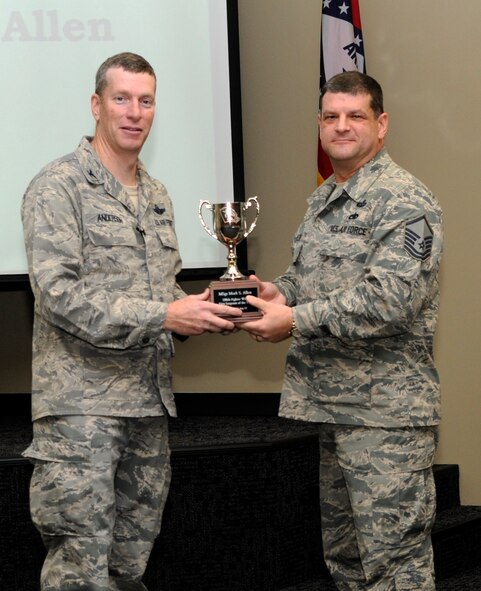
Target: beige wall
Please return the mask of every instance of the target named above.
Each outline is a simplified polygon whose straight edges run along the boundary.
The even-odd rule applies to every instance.
[[[368,71],[381,82],[385,91],[385,102],[392,119],[387,145],[392,156],[434,190],[444,208],[446,227],[446,250],[442,273],[442,300],[436,352],[443,388],[443,418],[438,463],[460,463],[462,502],[481,504],[481,362],[479,336],[481,330],[480,297],[480,248],[481,198],[477,192],[481,175],[481,68],[479,64],[478,45],[481,4],[478,0],[463,0],[463,10],[454,10],[449,0],[360,0]],[[285,269],[289,256],[289,240],[305,209],[305,199],[314,187],[317,138],[315,130],[318,75],[320,0],[239,0],[243,104],[246,195],[258,194],[261,205],[260,223],[249,241],[250,264],[262,277],[270,278]],[[280,385],[286,346],[254,344],[244,333],[230,337],[205,337],[180,345],[176,363],[176,388],[181,391],[276,391]]]
[[[257,227],[249,238],[249,265],[262,277],[269,279],[284,270],[289,261],[291,237],[303,215],[307,198],[316,185],[317,134],[316,124],[319,66],[319,1],[265,0],[239,0],[243,122],[246,196],[258,195],[261,209]],[[287,342],[275,346],[256,343],[243,332],[227,337],[209,335],[188,341],[177,347],[177,356],[174,363],[175,389],[182,392],[212,391],[217,392],[279,392],[281,385]]]
[[[450,0],[360,0],[368,70],[384,86],[386,108],[392,117],[388,145],[391,155],[435,191],[446,213],[446,251],[442,275],[442,306],[436,349],[443,387],[443,421],[437,462],[460,464],[463,503],[481,504],[480,450],[481,446],[481,365],[479,339],[481,316],[479,312],[481,200],[477,193],[481,147],[480,73],[478,43],[481,8],[480,0],[462,0],[463,10],[454,10]],[[316,124],[319,66],[319,25],[322,0],[239,0],[244,133],[246,196],[258,195],[262,207],[258,226],[249,240],[250,266],[266,280],[283,271],[289,260],[290,239],[304,212],[306,199],[315,186],[317,138]],[[244,332],[227,337],[212,335],[194,338],[177,346],[174,387],[177,392],[246,392],[251,393],[280,391],[286,345],[255,344]],[[1,357],[8,360],[8,367],[2,364],[0,391],[26,391],[29,373],[24,354],[29,334],[28,321],[18,327],[19,311],[27,308],[21,293],[0,294],[1,325],[16,335],[13,346],[2,337],[0,344]],[[199,291],[203,285],[190,284],[189,291]]]
[[[388,143],[391,155],[434,190],[443,207],[445,218],[445,253],[442,274],[442,296],[439,328],[436,343],[436,353],[443,386],[443,418],[437,462],[460,463],[462,500],[466,503],[481,504],[481,361],[480,348],[481,316],[480,312],[481,198],[479,191],[481,176],[481,70],[477,48],[481,15],[481,3],[477,0],[464,0],[453,9],[453,3],[448,0],[404,0],[400,2],[381,0],[361,0],[368,71],[382,82],[385,92],[386,109],[391,113],[392,122]]]

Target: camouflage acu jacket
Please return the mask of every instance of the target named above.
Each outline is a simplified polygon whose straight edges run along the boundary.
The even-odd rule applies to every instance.
[[[433,361],[433,339],[438,313],[438,271],[442,250],[442,212],[431,192],[415,178],[395,164],[384,149],[342,186],[337,187],[332,176],[312,194],[308,202],[308,210],[294,238],[292,262],[286,273],[275,281],[293,309],[300,336],[294,339],[288,352],[280,411],[280,415],[309,421],[378,426],[412,426],[435,425],[440,421],[440,398],[438,374]]]
[[[171,390],[170,360],[173,353],[172,336],[162,328],[168,303],[184,295],[174,278],[181,268],[171,201],[164,186],[150,177],[140,164],[138,174],[139,204],[137,213],[124,189],[99,161],[87,138],[83,138],[76,151],[46,166],[31,182],[23,198],[22,217],[31,284],[35,299],[33,344],[32,409],[33,420],[46,415],[81,414],[120,416],[147,416],[163,414],[161,399],[171,415],[176,413]]]

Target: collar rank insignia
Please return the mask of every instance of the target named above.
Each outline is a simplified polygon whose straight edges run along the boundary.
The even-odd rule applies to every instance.
[[[404,247],[407,252],[414,258],[421,261],[427,260],[431,255],[433,239],[433,232],[425,216],[422,216],[406,224],[405,230]]]

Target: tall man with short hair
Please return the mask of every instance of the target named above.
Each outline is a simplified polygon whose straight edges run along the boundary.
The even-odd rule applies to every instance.
[[[84,137],[76,151],[46,166],[31,182],[23,198],[22,213],[31,287],[35,296],[32,399],[33,441],[25,453],[35,464],[31,485],[31,514],[48,550],[41,576],[41,591],[146,591],[141,581],[160,523],[170,481],[170,470],[167,416],[176,414],[171,385],[172,332],[187,335],[234,330],[234,324],[218,316],[223,313],[240,314],[235,309],[209,302],[209,292],[187,296],[175,282],[181,268],[171,200],[163,184],[149,176],[138,156],[150,132],[155,112],[156,77],[148,61],[134,53],[121,53],[106,60],[98,70],[91,108],[96,124],[94,138]]]
[[[293,341],[288,353],[280,409],[281,416],[319,423],[321,514],[325,560],[340,591],[435,591],[430,534],[435,515],[435,491],[432,471],[440,416],[439,378],[433,360],[433,340],[438,310],[438,272],[442,250],[442,212],[432,193],[423,184],[392,161],[383,145],[388,128],[381,87],[373,78],[358,72],[345,72],[330,79],[322,90],[319,117],[321,143],[335,171],[310,197],[306,214],[293,240],[293,259],[285,274],[270,283],[260,282],[260,298],[247,298],[263,312],[262,319],[240,324],[259,341],[277,342],[291,336]]]

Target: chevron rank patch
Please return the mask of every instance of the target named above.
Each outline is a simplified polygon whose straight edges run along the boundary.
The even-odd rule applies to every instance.
[[[433,239],[433,232],[425,216],[423,216],[407,223],[405,227],[404,249],[414,258],[421,261],[427,260],[431,255]]]

